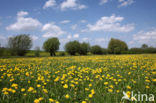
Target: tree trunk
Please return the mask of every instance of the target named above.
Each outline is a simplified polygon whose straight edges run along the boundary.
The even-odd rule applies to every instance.
[[[54,55],[52,54],[54,53],[50,52],[50,56]]]

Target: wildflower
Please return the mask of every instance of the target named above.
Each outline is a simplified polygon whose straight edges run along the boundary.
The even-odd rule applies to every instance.
[[[91,98],[94,96],[91,94],[89,94],[88,97]]]
[[[54,99],[50,98],[49,99],[50,102],[54,102]]]
[[[151,87],[147,86],[145,87],[148,89]]]
[[[3,94],[6,95],[10,94],[9,93],[5,91]]]
[[[68,88],[68,85],[66,84],[62,87],[67,88]]]
[[[95,94],[95,92],[93,88],[91,91],[91,94]]]
[[[43,100],[43,97],[40,97],[39,99],[40,101]]]
[[[44,94],[45,93],[48,93],[47,89],[43,89]]]
[[[89,86],[90,87],[93,85],[90,83]]]
[[[131,89],[131,88],[128,84],[127,89]]]
[[[129,91],[128,91],[126,93],[130,99],[131,92]]]
[[[38,89],[40,87],[42,86],[39,84],[37,84]]]
[[[87,91],[90,89],[86,88],[84,89]]]
[[[41,101],[39,99],[35,99],[34,102],[35,103],[39,103]]]
[[[114,91],[112,89],[108,89],[108,93],[109,91],[110,93]]]
[[[108,82],[104,82],[104,85],[108,85]]]
[[[35,89],[33,87],[29,87],[28,90],[28,92],[31,92]]]
[[[114,86],[112,85],[109,86],[110,88],[114,88]]]
[[[22,87],[21,92],[24,92],[25,90],[25,88],[23,88]]]
[[[67,99],[69,99],[70,95],[69,97],[69,94],[66,94],[65,97]]]
[[[88,103],[86,101],[82,101],[82,103]]]
[[[12,88],[11,92],[14,93],[17,91],[13,89]]]

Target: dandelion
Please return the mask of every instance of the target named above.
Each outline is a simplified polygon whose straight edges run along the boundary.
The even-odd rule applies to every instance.
[[[25,88],[21,88],[21,92],[24,92],[25,90]]]
[[[131,88],[128,84],[127,89],[131,89]]]
[[[69,99],[70,95],[69,97],[69,94],[66,94],[65,97],[67,99]]]
[[[37,84],[38,89],[40,87],[42,86],[39,84]]]
[[[62,87],[67,88],[68,88],[68,85],[66,84]]]
[[[39,99],[35,99],[34,102],[35,103],[39,103],[41,101]]]
[[[45,93],[48,93],[47,89],[43,89],[44,94]]]
[[[91,94],[89,94],[88,97],[91,98],[94,96]]]
[[[88,103],[86,101],[82,101],[82,103]]]
[[[50,98],[49,99],[50,102],[54,102],[54,99]]]
[[[108,92],[112,93],[114,91],[112,89],[108,89]]]
[[[28,92],[31,92],[35,89],[33,87],[29,87],[28,90]]]
[[[108,82],[104,82],[104,85],[108,85]]]
[[[151,87],[147,86],[145,87],[148,89]]]

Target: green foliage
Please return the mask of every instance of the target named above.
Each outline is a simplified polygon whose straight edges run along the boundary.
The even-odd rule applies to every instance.
[[[91,47],[91,53],[94,54],[103,54],[103,50],[99,45],[95,45]]]
[[[83,55],[87,55],[87,54],[90,50],[90,45],[91,44],[87,43],[84,42],[80,44],[80,54]]]
[[[55,38],[50,38],[44,42],[43,47],[44,50],[50,53],[51,56],[55,56],[55,52],[59,49],[60,42],[59,42],[58,38],[54,37]]]
[[[127,51],[128,49],[128,48],[127,44],[123,41],[116,39],[114,39],[112,38],[109,43],[108,48],[109,53],[112,54],[121,54],[122,51]]]
[[[103,55],[104,54],[108,54],[108,50],[106,48],[102,48]]]
[[[65,56],[67,54],[63,51],[59,51],[58,54],[58,56]]]
[[[146,49],[144,48],[148,48],[148,45],[146,44],[142,44],[141,48]]]
[[[130,54],[137,54],[150,53],[156,53],[156,48],[150,47],[148,48],[132,48],[127,52]]]
[[[29,50],[32,46],[32,40],[29,35],[23,34],[19,35],[18,35],[14,37],[10,37],[8,43],[8,47],[9,45],[11,55],[15,55],[24,56],[26,54],[27,50]]]
[[[38,57],[40,56],[40,47],[36,47],[35,50],[35,56]]]
[[[71,41],[67,43],[66,42],[65,48],[66,52],[67,52],[71,55],[75,55],[76,53],[80,53],[80,47],[81,47],[79,42],[75,40],[76,41]]]

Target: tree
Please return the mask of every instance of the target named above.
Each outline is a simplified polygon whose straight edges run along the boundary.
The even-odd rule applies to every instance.
[[[50,53],[51,56],[55,56],[55,52],[59,49],[60,42],[59,42],[58,38],[54,37],[55,38],[50,38],[44,42],[43,47],[44,50]]]
[[[32,47],[32,40],[29,35],[23,34],[19,35],[18,35],[14,37],[10,37],[8,43],[8,45],[10,49],[12,55],[17,55],[21,56],[25,55],[28,50]]]
[[[89,53],[90,48],[90,44],[88,43],[83,42],[83,43],[80,44],[80,54],[83,55],[87,55],[88,51]]]
[[[80,43],[79,42],[75,40],[76,41],[71,41],[67,43],[66,42],[65,48],[66,52],[67,52],[71,55],[75,55],[76,53],[80,53]]]
[[[103,54],[103,47],[102,49],[99,45],[95,45],[91,47],[91,53],[94,54]]]
[[[149,47],[148,46],[147,44],[142,44],[141,48],[145,49]]]
[[[122,40],[112,38],[109,42],[108,47],[108,49],[109,53],[114,54],[121,54],[121,52],[129,50],[128,49],[128,48],[127,44],[123,41],[120,41]]]

